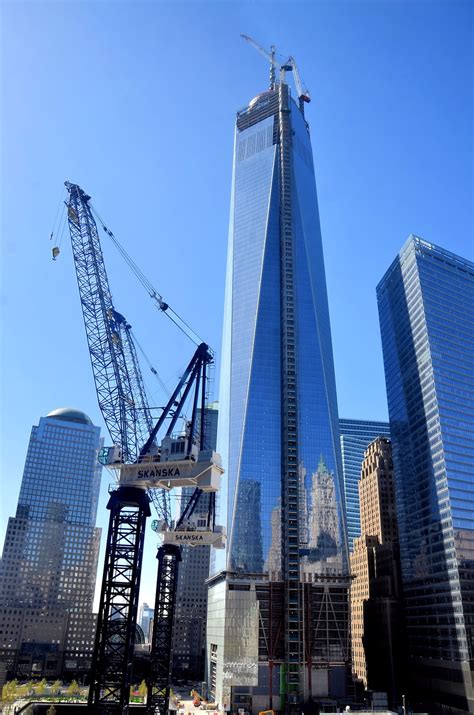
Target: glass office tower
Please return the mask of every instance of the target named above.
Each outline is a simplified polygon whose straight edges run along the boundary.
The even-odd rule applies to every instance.
[[[342,469],[345,499],[348,541],[349,551],[353,551],[353,540],[361,535],[358,483],[361,477],[361,469],[364,458],[364,453],[370,443],[378,437],[390,437],[390,430],[388,422],[361,420],[353,420],[340,418],[339,422],[342,458]]]
[[[415,705],[418,699],[429,711],[456,713],[474,712],[473,688],[474,580],[474,264],[415,236],[411,236],[377,287],[394,463],[408,642],[408,671],[412,678],[411,698]]]
[[[227,521],[228,541],[225,583],[217,579],[211,584],[208,618],[208,645],[210,681],[234,686],[233,705],[259,710],[279,700],[277,707],[296,707],[312,694],[329,696],[330,667],[347,663],[346,614],[341,614],[340,639],[309,654],[307,637],[320,644],[311,624],[303,622],[311,610],[301,584],[339,584],[337,608],[345,609],[342,582],[347,573],[347,543],[345,527],[337,404],[324,265],[309,127],[301,106],[293,100],[285,80],[255,97],[237,116],[235,137],[220,396],[219,448],[227,474],[227,493],[221,497],[220,523]],[[318,659],[328,666],[325,677],[312,673]],[[255,686],[256,690],[241,691],[242,700],[236,701],[237,686]],[[277,611],[281,620],[281,644],[276,636]],[[254,643],[259,624],[253,620],[260,611],[260,643]],[[223,609],[226,622],[213,629]],[[274,583],[271,598],[263,585]],[[224,702],[228,698],[218,688],[214,691]],[[278,671],[281,677],[274,690],[266,683],[278,680]],[[232,608],[245,608],[234,618]],[[220,639],[219,628],[225,628],[226,638]],[[240,598],[233,602],[233,592],[240,590]],[[219,648],[229,649],[221,658]]]
[[[92,614],[100,536],[100,530],[95,525],[102,469],[96,460],[101,444],[100,431],[82,411],[62,407],[51,412],[32,429],[15,517],[9,519],[1,564],[0,595],[0,630],[3,634],[0,644],[0,660],[6,660],[11,675],[28,676],[32,675],[56,677],[63,670],[73,672],[87,671],[90,667],[95,629],[95,618]]]

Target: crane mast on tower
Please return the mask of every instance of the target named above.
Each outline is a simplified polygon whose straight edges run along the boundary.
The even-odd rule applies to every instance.
[[[270,65],[270,89],[275,89],[276,85],[276,70],[278,70],[281,83],[285,81],[285,72],[292,71],[300,109],[304,115],[304,103],[309,103],[311,99],[309,91],[304,86],[295,60],[291,55],[285,62],[281,62],[276,59],[276,50],[274,45],[271,46],[270,52],[267,51],[252,38],[245,34],[241,34],[241,37],[250,44],[261,54],[266,58]]]
[[[208,371],[213,362],[213,353],[205,343],[200,343],[156,423],[152,417],[129,323],[114,307],[94,215],[98,218],[106,232],[117,245],[117,241],[90,204],[90,197],[76,183],[64,182],[70,195],[66,205],[77,279],[90,356],[100,409],[114,443],[103,462],[117,473],[118,488],[112,492],[107,506],[110,515],[87,711],[99,714],[127,713],[132,672],[133,640],[135,632],[146,520],[150,513],[149,501],[153,501],[159,516],[155,530],[162,534],[163,544],[157,549],[158,569],[150,674],[147,680],[147,714],[168,715],[170,689],[172,632],[178,568],[181,557],[180,544],[193,537],[186,531],[194,528],[192,517],[202,493],[209,492],[207,526],[199,541],[220,548],[224,546],[225,532],[215,525],[215,496],[222,471],[219,456],[208,449],[206,442],[206,418]],[[170,520],[169,489],[194,485],[194,491],[176,524]],[[192,405],[192,415],[186,430],[185,446],[179,458],[172,454],[173,429],[183,414],[188,399]],[[162,311],[167,311],[169,307],[118,244],[120,251]],[[172,321],[196,343],[196,334],[173,312]],[[159,445],[157,441],[166,424],[167,430]],[[197,427],[199,409],[201,411],[199,435]]]

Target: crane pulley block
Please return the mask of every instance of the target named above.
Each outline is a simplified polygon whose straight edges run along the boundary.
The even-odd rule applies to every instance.
[[[198,487],[204,492],[215,492],[219,490],[221,476],[224,471],[221,465],[220,455],[209,450],[204,450],[200,454],[197,462],[192,460],[169,461],[163,462],[155,460],[152,455],[148,455],[135,464],[115,464],[110,467],[117,471],[120,485],[135,486],[140,486],[148,488],[160,488],[168,490],[179,487]]]

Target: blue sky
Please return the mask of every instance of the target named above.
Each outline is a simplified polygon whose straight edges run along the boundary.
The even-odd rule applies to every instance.
[[[94,206],[164,297],[219,353],[220,347],[235,111],[267,86],[266,61],[238,37],[244,31],[265,46],[275,43],[282,54],[294,54],[313,99],[307,110],[315,159],[341,417],[386,418],[386,402],[375,287],[411,231],[467,258],[473,256],[472,107],[473,102],[472,3],[453,0],[290,2],[16,2],[2,5],[1,170],[2,281],[1,294],[2,541],[8,515],[14,515],[31,425],[54,408],[69,405],[86,411],[97,425],[101,423],[91,374],[68,237],[65,232],[58,261],[52,263],[50,236],[65,178],[78,183],[92,196]],[[103,243],[116,308],[127,316],[146,352],[164,380],[172,387],[193,350],[156,310],[109,244]],[[153,600],[154,538],[148,534],[143,598]],[[108,475],[104,473],[99,525],[106,526],[105,500]],[[158,405],[163,400],[147,376]]]

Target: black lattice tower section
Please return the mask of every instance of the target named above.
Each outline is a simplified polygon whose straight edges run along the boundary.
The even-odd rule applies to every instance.
[[[174,545],[164,545],[157,550],[158,570],[151,654],[151,674],[148,682],[147,713],[155,715],[168,715],[171,673],[171,662],[172,636],[176,598],[178,564],[181,560],[181,552],[179,547]]]
[[[105,560],[91,677],[88,706],[89,712],[102,713],[128,713],[134,641],[138,605],[139,587],[146,519],[150,514],[149,500],[144,490],[133,487],[121,487],[112,493],[107,507],[110,511],[110,516],[106,547]]]
[[[280,266],[281,283],[282,379],[282,551],[285,590],[285,637],[286,711],[291,712],[297,710],[301,701],[300,668],[302,661],[302,627],[299,558],[299,485],[298,456],[297,395],[295,321],[295,253],[293,227],[292,164],[292,136],[288,86],[282,81],[279,86],[279,141],[280,163]]]

